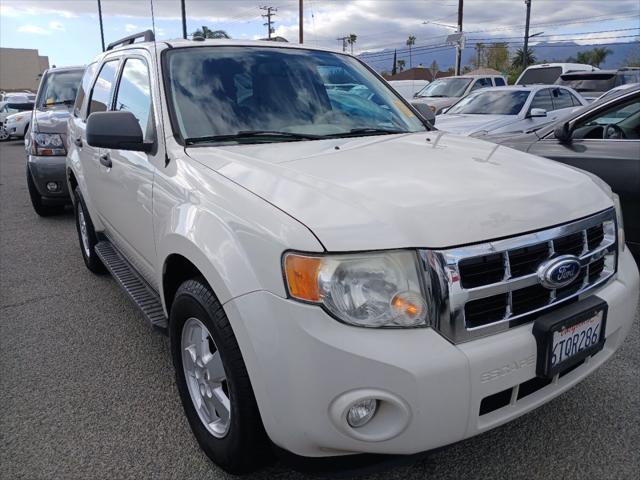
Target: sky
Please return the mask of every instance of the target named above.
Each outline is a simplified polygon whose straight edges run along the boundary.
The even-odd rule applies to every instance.
[[[304,24],[305,44],[341,50],[342,44],[337,38],[353,33],[357,35],[353,53],[374,53],[386,48],[404,49],[409,34],[416,36],[415,47],[442,44],[457,20],[457,0],[304,0]],[[97,0],[0,0],[0,47],[32,48],[49,57],[50,64],[59,66],[85,64],[101,51]],[[636,41],[640,38],[640,2],[636,0],[532,0],[530,34],[543,33],[531,41],[576,41],[583,44]],[[212,29],[226,30],[234,39],[258,39],[266,36],[264,13],[259,7],[267,5],[277,8],[275,19],[275,33],[293,42],[298,42],[298,0],[185,0],[189,34],[204,24]],[[524,0],[465,0],[464,5],[464,27],[468,40],[475,39],[519,42],[523,35],[526,10]],[[102,0],[105,44],[151,27],[151,0]],[[154,0],[156,39],[181,38],[180,0]]]

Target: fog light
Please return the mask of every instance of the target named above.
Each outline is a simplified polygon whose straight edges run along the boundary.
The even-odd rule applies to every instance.
[[[370,421],[376,413],[378,401],[370,398],[358,401],[351,405],[347,413],[347,421],[350,426],[354,428],[362,427]]]
[[[51,181],[53,182],[48,182],[46,185],[47,190],[50,192],[54,192],[58,191],[59,187],[57,182],[55,182]]]

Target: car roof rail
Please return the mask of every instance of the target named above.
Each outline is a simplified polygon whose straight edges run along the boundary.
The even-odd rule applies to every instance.
[[[155,41],[155,36],[152,30],[147,30],[128,36],[116,41],[111,43],[107,45],[106,51],[112,50],[116,47],[121,46],[130,45],[134,43],[137,38],[143,38],[143,41],[146,42]]]

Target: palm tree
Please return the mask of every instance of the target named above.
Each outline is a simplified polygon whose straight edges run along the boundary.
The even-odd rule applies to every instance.
[[[401,72],[404,70],[405,64],[406,64],[404,59],[400,59],[398,60],[397,61],[397,66],[399,71]]]
[[[591,57],[592,65],[599,68],[601,63],[605,61],[606,57],[613,52],[613,51],[605,47],[604,48],[596,47],[591,50]]]
[[[586,51],[582,52],[578,52],[576,55],[576,62],[578,63],[587,64],[591,64],[593,60],[592,55],[592,51]]]
[[[536,58],[533,54],[531,49],[527,48],[526,57],[526,63],[525,60],[525,53],[523,47],[516,50],[516,54],[512,62],[512,67],[518,69],[524,68],[525,62],[527,66],[536,63]]]
[[[353,46],[355,43],[357,39],[357,35],[352,33],[351,33],[347,39],[347,43],[350,45],[351,49],[351,54],[353,54]]]
[[[409,35],[408,40],[407,38],[406,44],[409,48],[409,56],[410,54],[409,65],[411,69],[412,67],[412,46],[416,44],[415,43],[416,37],[413,35]]]
[[[197,30],[193,32],[192,36],[198,36],[209,39],[227,39],[231,38],[226,31],[222,30],[211,30],[206,26],[202,26],[202,28]]]

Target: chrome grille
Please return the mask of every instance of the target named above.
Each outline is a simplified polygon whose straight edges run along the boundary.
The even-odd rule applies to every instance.
[[[458,343],[495,333],[532,320],[535,315],[571,299],[579,298],[611,278],[617,269],[617,230],[614,210],[610,209],[584,219],[560,226],[516,237],[463,247],[444,250],[421,250],[421,256],[425,272],[425,281],[436,329],[453,342]],[[543,262],[561,255],[573,255],[579,258],[581,269],[575,280],[562,288],[550,289],[543,286],[538,275],[538,268]]]

